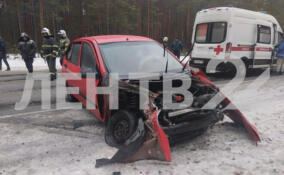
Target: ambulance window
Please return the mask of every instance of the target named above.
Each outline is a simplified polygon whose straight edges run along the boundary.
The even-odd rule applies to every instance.
[[[274,45],[278,43],[277,32],[277,25],[275,24],[273,24],[273,36],[274,34],[273,39],[273,43]]]
[[[280,32],[278,32],[278,44],[282,42],[281,41],[283,40],[283,34]]]
[[[225,22],[212,22],[210,23],[205,23],[197,25],[196,30],[195,42],[198,43],[221,43],[225,40],[226,34],[227,23]]]
[[[226,23],[222,22],[215,22],[217,23],[213,23],[212,26],[211,42],[212,43],[219,43],[224,41],[226,33]]]
[[[205,43],[207,39],[208,24],[199,24],[198,26],[197,24],[196,35],[195,41],[198,43]]]
[[[271,43],[271,28],[266,26],[258,25],[258,43],[269,44]]]

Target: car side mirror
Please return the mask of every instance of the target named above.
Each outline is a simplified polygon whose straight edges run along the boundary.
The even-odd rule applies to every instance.
[[[82,80],[83,78],[87,78],[87,74],[89,78],[93,78],[100,79],[100,75],[97,71],[92,69],[93,68],[84,68],[83,70],[82,68],[81,75]]]

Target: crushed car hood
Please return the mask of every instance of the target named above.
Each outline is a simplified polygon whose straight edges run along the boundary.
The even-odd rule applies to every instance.
[[[171,136],[169,135],[178,129],[175,128],[187,129],[191,122],[182,122],[168,127],[164,127],[159,120],[159,117],[164,110],[156,106],[153,101],[161,94],[159,84],[164,80],[157,80],[155,86],[157,87],[150,87],[150,91],[146,90],[145,91],[149,96],[149,108],[143,111],[144,115],[146,116],[144,120],[140,119],[135,135],[122,147],[120,147],[116,154],[110,159],[98,159],[97,162],[96,167],[101,167],[101,166],[116,162],[130,162],[145,159],[154,159],[167,161],[171,161],[170,140],[176,136]],[[255,126],[250,123],[242,112],[233,105],[230,100],[221,93],[218,89],[206,76],[203,72],[196,72],[192,71],[187,75],[191,77],[193,84],[199,84],[203,86],[208,87],[217,91],[219,96],[223,97],[223,99],[219,105],[223,107],[219,110],[235,122],[243,127],[250,136],[256,143],[261,140],[258,132]],[[125,91],[137,94],[141,91],[135,82],[127,79],[122,79],[119,83],[119,89]],[[196,131],[191,131],[189,135],[193,137],[201,134],[207,129],[204,127],[196,127]],[[217,117],[213,122],[211,117],[209,121],[213,124],[222,119]],[[216,114],[209,111],[205,111],[209,115]],[[207,114],[204,114],[204,121],[206,118]],[[171,132],[167,131],[171,129]]]

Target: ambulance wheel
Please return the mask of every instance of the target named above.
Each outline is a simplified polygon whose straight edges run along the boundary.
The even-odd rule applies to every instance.
[[[236,65],[234,65],[231,63],[227,63],[225,71],[227,74],[228,75],[231,77],[235,77],[237,72],[237,70],[235,66]]]
[[[244,72],[247,77],[248,73],[249,69],[250,71],[249,67],[249,63],[248,59],[244,57],[245,58],[241,58],[242,62],[243,61],[245,65],[245,72]]]
[[[112,116],[110,118],[107,122],[107,124],[105,132],[105,140],[108,145],[113,147],[120,148],[121,148],[128,139],[133,135],[136,130],[138,123],[138,117],[137,117],[133,114],[132,113],[125,110],[122,110],[117,112]]]

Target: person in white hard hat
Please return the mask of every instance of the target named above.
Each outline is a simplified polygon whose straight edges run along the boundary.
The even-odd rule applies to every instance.
[[[56,73],[56,58],[58,54],[58,46],[56,40],[55,40],[53,35],[51,35],[50,30],[47,28],[43,28],[41,32],[42,36],[43,36],[43,40],[41,50],[41,54],[44,59],[46,59],[48,66],[50,74],[50,79],[51,81],[55,80],[57,76]]]
[[[66,52],[68,47],[70,43],[70,42],[69,38],[68,38],[65,30],[61,30],[58,32],[59,40],[59,48],[60,64],[62,65],[63,60],[65,53]]]

